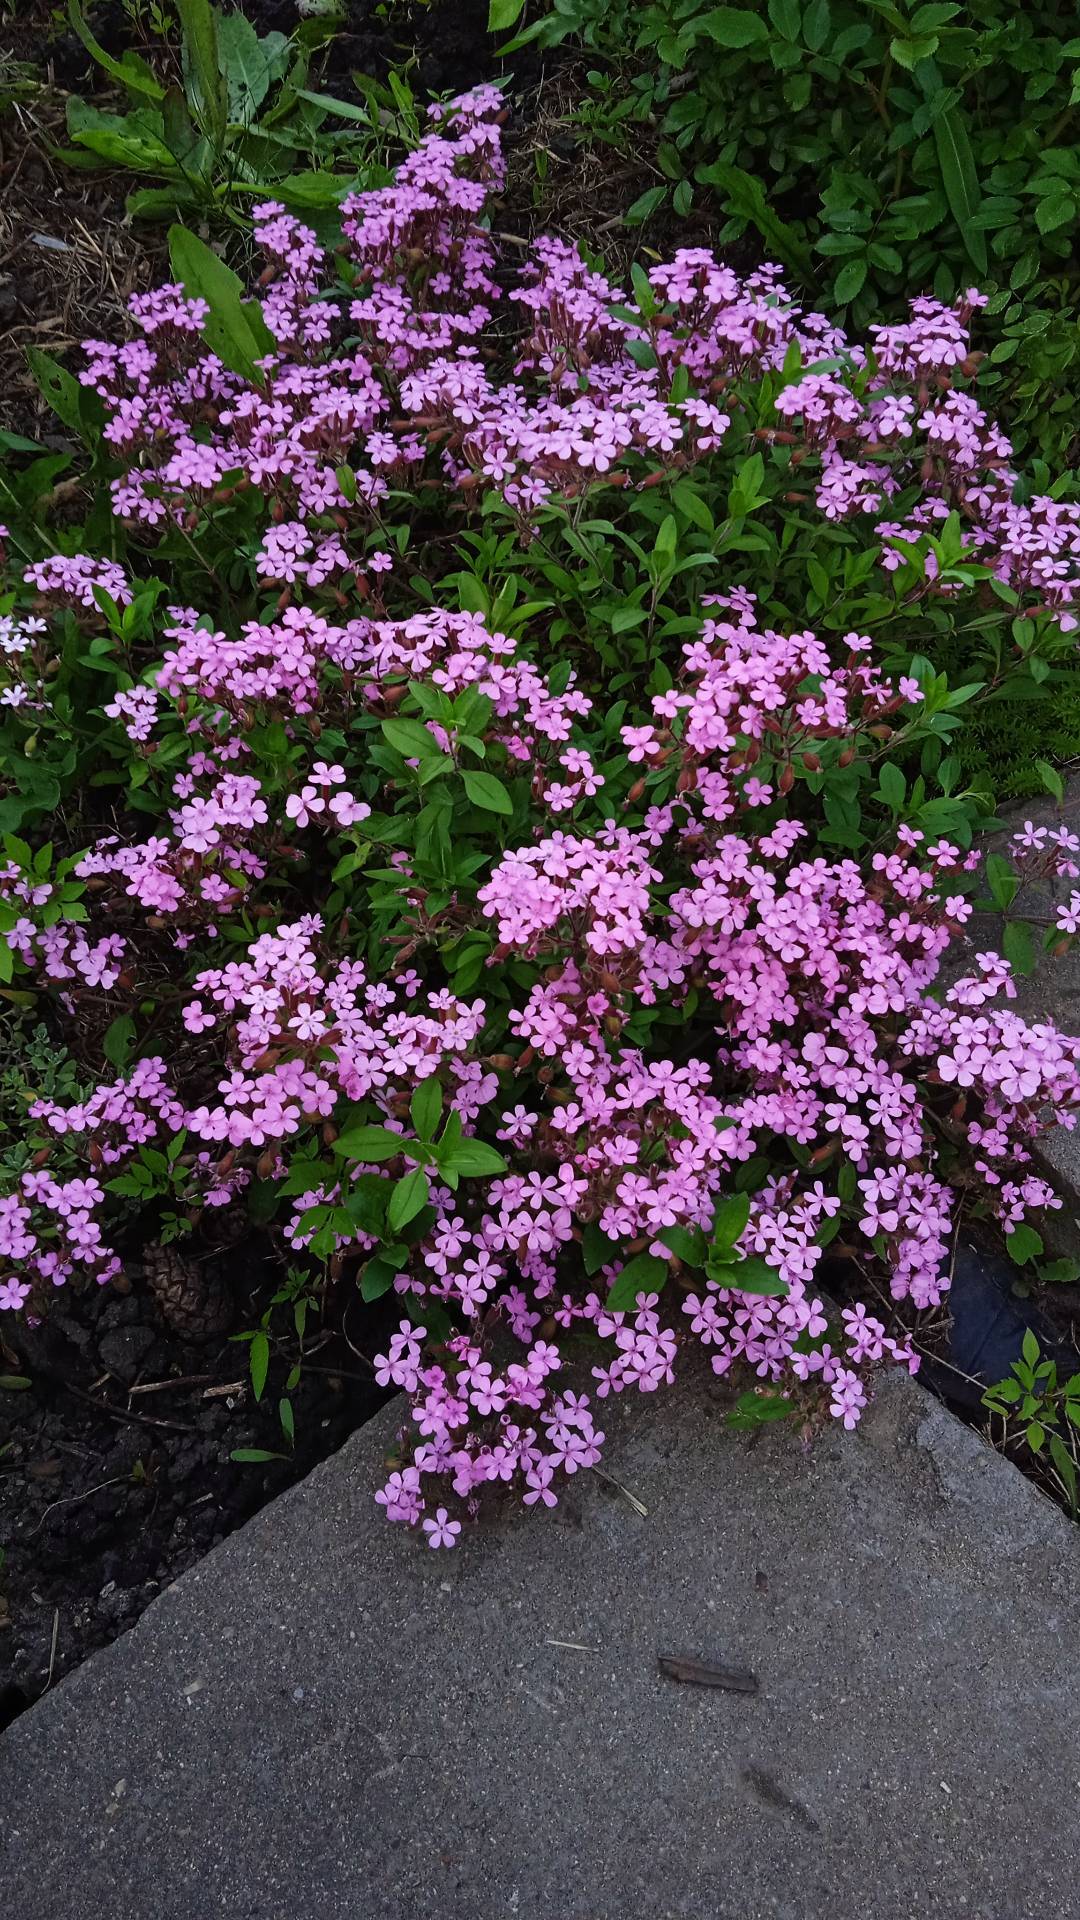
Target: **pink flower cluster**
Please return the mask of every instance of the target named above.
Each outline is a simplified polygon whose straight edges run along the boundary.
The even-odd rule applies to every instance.
[[[410,1164],[410,1097],[433,1077],[462,1141],[498,1138],[510,1154],[508,1169],[480,1182],[429,1175],[427,1217],[388,1277],[411,1313],[379,1367],[413,1402],[412,1455],[381,1496],[389,1517],[417,1524],[448,1485],[468,1506],[488,1483],[516,1482],[527,1504],[553,1504],[564,1476],[596,1462],[603,1441],[590,1398],[564,1380],[580,1328],[601,1344],[592,1372],[594,1398],[671,1383],[687,1340],[700,1342],[720,1375],[740,1368],[785,1395],[817,1395],[844,1426],[858,1420],[868,1371],[888,1360],[918,1365],[907,1337],[858,1306],[830,1325],[820,1277],[830,1239],[840,1230],[884,1265],[894,1299],[922,1310],[942,1300],[959,1201],[936,1115],[979,1178],[985,1203],[1009,1226],[1055,1199],[1029,1168],[1030,1142],[1049,1116],[1070,1124],[1080,1097],[1080,1043],[1013,1013],[1008,966],[989,954],[935,997],[944,953],[962,935],[979,858],[907,828],[867,865],[813,854],[805,827],[769,807],[793,756],[865,743],[867,726],[903,711],[906,693],[875,667],[863,636],[845,635],[839,660],[810,632],[787,636],[760,626],[752,596],[740,592],[710,605],[673,686],[624,727],[628,778],[652,783],[635,825],[595,819],[545,829],[542,774],[536,774],[537,839],[504,852],[454,904],[455,925],[495,926],[489,967],[510,963],[509,1056],[484,1050],[495,1003],[428,986],[403,959],[386,975],[348,952],[316,913],[276,926],[196,967],[183,997],[181,1027],[217,1065],[214,1095],[192,1098],[157,1057],[70,1109],[41,1102],[34,1117],[96,1170],[122,1167],[138,1146],[184,1130],[207,1204],[226,1205],[253,1171],[284,1186],[288,1241],[300,1253],[327,1227],[337,1263],[379,1253],[369,1216],[349,1212],[362,1180],[390,1191]],[[347,644],[357,699],[405,676],[486,701],[489,750],[590,759],[591,706],[570,691],[553,697],[510,640],[474,617],[433,610],[408,622],[358,622]],[[288,872],[289,845],[272,848],[259,785],[197,746],[213,784],[173,807],[173,832],[132,849],[107,841],[81,861],[97,915],[133,898],[155,923],[190,925],[195,894],[217,875],[219,855],[240,873]],[[193,741],[212,740],[235,667],[223,643],[183,620],[158,683],[163,701],[183,701]],[[12,1207],[13,1289],[75,1270],[64,1191],[45,1180]],[[358,811],[344,766],[315,760],[284,813],[296,832]],[[13,944],[47,975],[93,955],[93,931],[33,928],[33,888],[11,870],[27,923]],[[402,1150],[329,1168],[324,1155],[346,1112],[372,1114]],[[104,1193],[96,1189],[75,1220],[93,1270],[110,1272]],[[647,1038],[650,1009],[696,1007],[677,1056]],[[433,1349],[420,1330],[437,1307],[465,1325]],[[709,1251],[725,1204],[744,1195],[731,1244]],[[609,1307],[611,1289],[630,1262],[645,1261],[629,1299]],[[431,1543],[450,1544],[453,1524],[435,1504]],[[323,662],[313,651],[303,670],[315,705]],[[453,746],[453,729],[431,721],[433,745]]]
[[[956,511],[968,546],[1025,600],[1068,619],[1080,591],[1080,528],[1073,508],[1013,501],[1008,445],[963,390],[974,294],[953,310],[925,301],[862,349],[791,302],[772,268],[743,279],[696,248],[653,268],[629,299],[561,242],[546,240],[508,291],[483,206],[503,178],[497,90],[482,87],[452,103],[392,185],[345,203],[349,288],[341,292],[313,235],[275,203],[256,216],[271,269],[263,309],[275,346],[249,381],[205,349],[205,305],[171,286],[133,302],[137,341],[92,345],[85,380],[105,397],[118,513],[152,528],[177,522],[192,539],[239,494],[256,506],[252,572],[281,593],[238,627],[170,607],[164,659],[108,701],[160,811],[146,838],[105,835],[76,862],[85,904],[11,863],[0,869],[1,938],[74,1014],[92,993],[127,1011],[167,974],[159,1049],[73,1106],[39,1101],[32,1117],[80,1172],[60,1179],[49,1150],[0,1202],[0,1305],[23,1306],[74,1275],[114,1273],[110,1183],[140,1152],[185,1136],[186,1198],[227,1207],[253,1177],[278,1189],[284,1239],[341,1278],[363,1263],[406,1313],[377,1368],[411,1403],[403,1460],[378,1497],[387,1514],[447,1548],[486,1485],[515,1484],[526,1505],[555,1505],[564,1480],[602,1457],[601,1402],[669,1384],[695,1341],[715,1368],[853,1427],[876,1366],[918,1363],[904,1324],[943,1298],[960,1209],[976,1203],[1011,1227],[1055,1199],[1029,1166],[1034,1135],[1080,1106],[1080,1041],[1018,1017],[1008,965],[982,953],[946,985],[942,962],[968,923],[980,857],[904,826],[866,862],[822,852],[785,804],[798,776],[849,765],[919,709],[919,683],[883,673],[866,637],[771,629],[747,589],[709,596],[663,690],[629,708],[614,735],[575,678],[476,613],[434,604],[395,616],[383,502],[423,480],[463,501],[502,495],[528,542],[552,502],[679,475],[746,431],[745,389],[770,376],[777,403],[761,441],[784,447],[826,518],[881,512],[917,479],[914,514],[881,527],[887,566]],[[483,773],[501,825],[441,887],[424,882],[420,836],[475,791]],[[95,586],[125,604],[132,590],[113,565],[76,556],[43,561],[28,582],[60,606],[98,613]],[[879,1270],[901,1312],[887,1324],[858,1303],[827,1312],[825,1266],[832,1241]],[[1035,874],[1077,875],[1075,838],[1033,826],[1016,852]],[[511,370],[487,349],[498,302],[518,316]],[[417,1138],[413,1096],[438,1088],[439,1140]],[[422,1202],[391,1232],[389,1201],[422,1166]],[[31,621],[8,621],[0,645],[16,661],[41,645]],[[467,989],[444,967],[466,941],[478,958]],[[364,867],[381,833],[391,846],[387,867]],[[1080,895],[1057,922],[1080,925]]]
[[[91,342],[83,381],[102,395],[110,418],[105,433],[129,470],[113,485],[118,514],[157,527],[174,517],[195,532],[210,506],[254,487],[272,510],[256,569],[267,580],[314,589],[364,574],[364,555],[343,535],[366,527],[393,485],[418,484],[433,466],[442,485],[496,490],[529,522],[551,498],[568,499],[596,485],[636,483],[654,471],[677,475],[744,431],[745,384],[780,375],[774,426],[760,436],[792,447],[792,462],[827,520],[882,514],[914,482],[921,496],[904,521],[880,519],[884,567],[897,569],[908,546],[959,512],[966,555],[990,567],[1031,613],[1050,612],[1071,628],[1080,591],[1080,508],[1045,495],[1019,503],[1008,440],[962,383],[975,371],[968,326],[983,297],[971,289],[954,308],[916,299],[906,323],[872,328],[869,346],[849,341],[819,314],[800,310],[771,266],[742,278],[700,248],[650,268],[645,304],[588,267],[565,241],[542,239],[510,288],[493,236],[480,222],[486,200],[504,181],[498,89],[483,86],[433,113],[439,121],[388,187],[354,195],[344,203],[344,234],[357,293],[342,293],[313,234],[275,202],[256,210],[256,231],[268,258],[263,310],[277,349],[263,358],[258,384],[230,371],[201,344],[205,309],[172,286],[132,303],[141,338],[125,346]],[[478,343],[507,297],[526,323],[509,376]],[[64,589],[91,604],[79,559],[65,563]],[[933,593],[939,570],[932,552],[925,560],[926,590]]]

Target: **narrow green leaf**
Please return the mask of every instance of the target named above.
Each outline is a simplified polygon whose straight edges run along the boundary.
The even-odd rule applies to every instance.
[[[206,300],[209,310],[204,329],[208,345],[231,370],[259,385],[263,380],[255,361],[273,351],[274,341],[255,302],[244,301],[242,282],[208,245],[180,224],[169,229],[168,240],[172,270],[190,297]]]
[[[942,181],[948,202],[967,254],[979,274],[987,272],[986,234],[973,224],[981,203],[981,192],[964,116],[959,105],[954,105],[934,118],[933,129]]]
[[[68,0],[68,15],[75,32],[97,64],[114,79],[131,91],[153,101],[160,101],[164,96],[165,90],[156,79],[147,63],[132,52],[127,52],[122,60],[117,60],[107,53],[93,35],[86,22],[78,0]]]
[[[261,1400],[267,1377],[270,1354],[269,1340],[265,1332],[260,1330],[255,1333],[251,1341],[249,1351],[249,1365],[251,1382],[256,1401]]]
[[[667,188],[661,185],[646,190],[627,209],[623,217],[626,225],[642,225],[660,206],[666,198]]]
[[[217,148],[223,147],[228,118],[228,91],[219,51],[215,11],[209,0],[174,0],[182,29],[182,60],[187,94],[195,119]]]
[[[443,1096],[441,1085],[436,1076],[430,1076],[422,1082],[413,1095],[410,1104],[410,1115],[418,1138],[423,1141],[432,1139],[442,1110]]]
[[[1036,760],[1035,768],[1045,789],[1061,804],[1064,799],[1064,787],[1061,774],[1051,765],[1043,760]]]
[[[387,1212],[388,1225],[393,1233],[399,1233],[420,1211],[427,1204],[429,1190],[427,1177],[422,1168],[414,1168],[396,1183],[392,1192]]]

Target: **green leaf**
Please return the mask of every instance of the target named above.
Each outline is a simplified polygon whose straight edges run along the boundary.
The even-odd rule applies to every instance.
[[[433,735],[422,722],[409,719],[389,719],[382,722],[381,730],[389,745],[406,759],[446,759]]]
[[[255,361],[273,351],[275,344],[256,303],[243,300],[243,287],[238,277],[207,244],[180,224],[170,227],[168,238],[172,270],[190,297],[204,299],[210,309],[203,328],[208,345],[231,370],[259,385],[263,377]]]
[[[629,1311],[634,1308],[638,1294],[659,1292],[668,1277],[668,1262],[644,1252],[631,1259],[616,1279],[608,1295],[606,1305],[610,1311]]]
[[[788,1417],[792,1411],[792,1402],[783,1395],[751,1390],[740,1395],[725,1416],[725,1426],[737,1430],[751,1430],[764,1424]]]
[[[768,28],[765,21],[757,14],[727,6],[721,6],[698,18],[695,23],[697,31],[706,33],[718,46],[736,49],[765,43],[768,39]]]
[[[332,96],[295,87],[291,90],[295,97],[321,108],[335,116],[350,121],[357,122],[370,127],[372,123],[372,107],[368,104],[360,105],[342,100]]]
[[[746,1227],[749,1217],[751,1201],[748,1193],[737,1192],[723,1198],[718,1204],[714,1212],[711,1243],[709,1250],[710,1255],[729,1256]]]
[[[725,1270],[723,1285],[733,1291],[768,1297],[785,1297],[789,1290],[787,1284],[776,1270],[759,1256],[753,1256]]]
[[[1005,926],[1002,937],[1002,952],[1015,974],[1025,977],[1034,970],[1036,959],[1032,929],[1028,923],[1020,921],[1011,921]]]
[[[81,407],[83,391],[78,381],[50,355],[40,348],[31,346],[26,349],[26,357],[37,386],[53,411],[64,424],[76,433],[82,433]]]
[[[524,11],[525,0],[489,0],[489,7],[487,23],[487,32],[492,33],[503,32],[514,26]]]
[[[777,215],[767,200],[761,183],[753,176],[736,166],[721,162],[713,162],[695,169],[698,182],[717,187],[721,192],[726,210],[755,226],[762,237],[784,262],[806,282],[815,282],[819,274],[812,255],[791,227]]]
[[[810,51],[817,52],[823,48],[830,32],[831,18],[829,0],[810,0],[803,17],[802,33],[805,44]]]
[[[462,777],[467,796],[472,803],[483,810],[510,816],[513,812],[513,802],[509,793],[501,781],[489,773],[477,771],[464,771]]]
[[[1046,234],[1052,232],[1073,220],[1076,213],[1076,204],[1071,196],[1063,192],[1059,189],[1036,203],[1035,212],[1035,223],[1041,233]]]
[[[389,1181],[380,1175],[368,1173],[354,1178],[344,1199],[344,1209],[357,1231],[381,1239],[384,1230],[387,1199],[391,1189]]]
[[[1044,788],[1061,804],[1064,799],[1064,787],[1061,775],[1053,766],[1043,760],[1036,760],[1035,769],[1039,776]]]
[[[1003,912],[1007,912],[1015,897],[1020,885],[1020,880],[1006,857],[998,853],[993,853],[987,856],[984,869],[989,891],[994,904]]]
[[[218,149],[223,148],[228,118],[228,92],[219,52],[215,11],[209,0],[174,0],[182,29],[182,60],[187,96],[196,121]]]
[[[104,1036],[102,1047],[105,1058],[119,1069],[125,1065],[129,1057],[134,1043],[135,1031],[135,1023],[131,1015],[125,1013],[116,1017],[109,1026]]]
[[[582,1253],[586,1274],[591,1276],[600,1270],[603,1266],[613,1264],[620,1257],[620,1249],[617,1243],[610,1240],[602,1231],[594,1220],[585,1224],[582,1235]]]
[[[388,1160],[401,1153],[405,1145],[404,1137],[384,1127],[362,1125],[346,1129],[333,1143],[332,1152],[351,1160],[375,1163]]]
[[[664,203],[668,188],[661,185],[646,190],[632,203],[623,216],[626,225],[641,225]]]
[[[861,291],[866,279],[868,267],[867,259],[863,257],[849,260],[837,275],[833,290],[833,297],[838,305],[845,305],[856,297]]]
[[[1041,1265],[1039,1269],[1039,1278],[1043,1283],[1068,1285],[1073,1284],[1080,1278],[1080,1260],[1070,1256],[1063,1256],[1055,1260]]]
[[[262,40],[251,23],[240,11],[218,15],[217,23],[217,41],[227,83],[228,112],[230,120],[246,127],[254,121],[273,81],[279,75],[281,57],[288,44],[285,34],[271,33]]]
[[[398,1233],[418,1214],[428,1201],[429,1192],[427,1176],[422,1168],[415,1168],[396,1182],[392,1192],[387,1212],[387,1223],[393,1233]]]
[[[125,204],[127,213],[130,217],[158,221],[171,219],[184,208],[197,204],[197,196],[193,188],[179,180],[171,187],[137,189],[128,195]]]
[[[252,1386],[256,1401],[261,1400],[267,1377],[270,1354],[269,1340],[265,1332],[257,1331],[251,1341],[249,1351],[249,1367]]]
[[[801,19],[799,0],[768,0],[768,10],[770,21],[782,38],[792,42],[797,38],[800,29]]]
[[[231,1451],[229,1457],[234,1462],[260,1464],[275,1460],[287,1459],[288,1456],[281,1453],[258,1448],[239,1448]]]
[[[258,187],[259,195],[269,193],[293,206],[314,211],[336,208],[346,193],[365,183],[356,176],[309,170],[274,179],[269,187]]]
[[[437,1127],[443,1104],[443,1093],[441,1085],[436,1076],[430,1076],[421,1083],[412,1097],[410,1104],[410,1115],[418,1138],[423,1141],[431,1140]]]
[[[369,1261],[363,1271],[360,1281],[361,1296],[365,1302],[371,1302],[383,1296],[393,1285],[397,1268],[389,1262],[377,1258]]]
[[[165,90],[156,79],[147,63],[132,52],[126,53],[123,59],[118,61],[106,52],[89,29],[78,0],[68,0],[68,14],[75,32],[97,64],[114,79],[131,91],[153,101],[160,101],[164,96]]]
[[[1021,1265],[1043,1253],[1043,1242],[1039,1234],[1029,1226],[1022,1224],[1015,1227],[1006,1234],[1006,1248],[1011,1258]]]
[[[209,153],[209,148],[190,118],[185,97],[177,86],[168,90],[161,108],[163,140],[178,166],[184,171],[201,172],[200,159]]]
[[[687,1265],[698,1267],[704,1262],[706,1251],[705,1235],[700,1228],[687,1228],[676,1225],[663,1228],[659,1236],[670,1253]]]
[[[436,1162],[440,1171],[470,1177],[501,1174],[507,1172],[507,1162],[497,1150],[484,1142],[473,1139],[462,1139],[447,1149],[436,1150]]]
[[[969,259],[980,274],[987,272],[987,249],[985,233],[974,224],[982,198],[965,119],[959,105],[954,105],[934,118],[933,130],[945,194]]]
[[[879,793],[882,800],[894,813],[900,813],[904,807],[907,790],[905,776],[898,766],[892,763],[886,763],[880,768],[879,781]]]

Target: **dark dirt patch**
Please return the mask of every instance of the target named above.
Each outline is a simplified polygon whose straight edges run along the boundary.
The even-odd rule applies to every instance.
[[[292,1394],[296,1445],[289,1449],[279,1419],[279,1397],[296,1353],[296,1341],[275,1346],[263,1400],[255,1402],[248,1374],[248,1346],[223,1332],[209,1338],[182,1337],[167,1324],[148,1288],[136,1281],[129,1292],[65,1293],[40,1328],[4,1329],[12,1345],[0,1351],[0,1727],[80,1660],[130,1627],[155,1595],[265,1504],[336,1450],[388,1397],[375,1383],[371,1357],[386,1336],[386,1314],[359,1307],[355,1290],[343,1284],[322,1323],[310,1323],[300,1383]],[[281,1270],[249,1257],[229,1262],[233,1329],[251,1328]],[[286,1457],[241,1464],[229,1456],[237,1449],[260,1449]],[[251,1271],[238,1288],[235,1267]]]
[[[0,425],[46,445],[59,426],[30,375],[25,350],[34,346],[62,359],[89,334],[105,337],[124,332],[127,296],[160,277],[165,255],[163,232],[145,227],[136,232],[126,218],[124,202],[131,181],[113,174],[72,170],[51,151],[67,144],[65,117],[68,88],[103,101],[101,75],[74,34],[59,32],[47,8],[35,7],[14,18],[0,18]]]

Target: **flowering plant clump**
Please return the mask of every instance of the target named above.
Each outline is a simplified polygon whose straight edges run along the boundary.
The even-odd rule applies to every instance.
[[[134,344],[92,343],[85,380],[103,397],[123,560],[52,554],[23,569],[6,614],[9,727],[32,727],[59,791],[127,790],[113,821],[62,854],[10,835],[0,873],[0,959],[98,1054],[86,1097],[36,1099],[28,1116],[42,1145],[0,1193],[0,1306],[37,1315],[54,1286],[115,1276],[133,1231],[198,1232],[222,1210],[244,1209],[328,1283],[401,1303],[377,1376],[410,1396],[412,1428],[380,1503],[441,1548],[489,1482],[515,1484],[526,1504],[554,1505],[563,1478],[600,1459],[604,1399],[671,1383],[688,1345],[754,1386],[746,1417],[794,1409],[856,1424],[874,1367],[916,1363],[910,1320],[942,1300],[961,1211],[978,1208],[1014,1235],[1056,1198],[1031,1168],[1032,1139],[1080,1104],[1080,1042],[1017,1016],[1010,961],[980,951],[951,966],[981,884],[973,833],[990,802],[962,785],[961,722],[986,694],[1052,679],[1080,598],[1080,521],[1049,492],[1025,499],[1003,436],[962,390],[974,293],[953,310],[925,302],[863,350],[791,304],[772,269],[744,281],[699,251],[616,288],[554,240],[509,284],[482,210],[501,179],[498,92],[484,87],[454,103],[390,186],[345,202],[340,283],[309,232],[275,205],[258,214],[269,264],[259,313],[215,276],[208,296],[177,284],[133,300]],[[872,1269],[896,1313],[826,1303],[825,1260]],[[966,621],[987,670],[956,687],[919,651]],[[36,839],[42,789],[20,778],[13,734],[5,800]],[[1075,842],[1033,832],[1021,859],[1069,863]],[[87,688],[96,686],[93,749],[79,755]],[[174,584],[140,577],[151,540]]]

